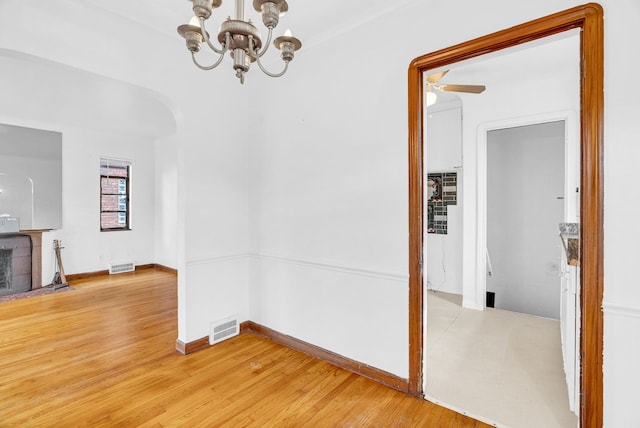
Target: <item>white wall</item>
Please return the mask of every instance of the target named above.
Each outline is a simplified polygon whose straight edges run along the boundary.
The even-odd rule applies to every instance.
[[[177,158],[178,152],[175,134],[155,140],[154,151],[155,171],[154,184],[155,188],[154,197],[155,202],[154,209],[156,214],[155,225],[155,263],[168,267],[176,269],[178,260],[178,232],[177,228],[178,222],[178,212],[177,201],[178,183]]]
[[[462,242],[463,234],[461,226],[462,222],[461,209],[459,205],[450,205],[448,208],[448,227],[446,235],[440,234],[427,234],[425,249],[426,253],[425,257],[426,261],[427,285],[428,289],[460,295],[462,294]]]
[[[251,288],[252,312],[255,321],[356,360],[404,377],[408,374],[407,178],[406,89],[406,68],[411,57],[404,49],[386,49],[382,57],[373,44],[360,44],[361,40],[382,41],[377,23],[363,26],[346,38],[325,43],[309,47],[299,53],[286,78],[262,83],[255,94],[256,99],[269,98],[268,108],[257,107],[254,113],[256,120],[251,130],[252,212],[251,250],[255,255]],[[386,30],[392,33],[404,28],[394,15],[385,21]],[[370,71],[363,73],[363,57]],[[387,115],[389,109],[398,110]]]
[[[462,187],[461,174],[458,174],[457,189],[457,204],[448,206],[447,235],[425,233],[425,252],[427,288],[434,290],[456,294],[462,294],[462,240],[463,236],[462,225]],[[425,144],[426,148],[424,155],[426,159],[427,173],[436,172],[460,172],[462,165],[462,107],[459,101],[443,102],[444,96],[440,96],[438,102],[427,109],[426,115]],[[424,174],[424,180],[428,180],[428,175]]]
[[[560,271],[561,243],[558,237],[558,225],[564,220],[564,165],[565,135],[564,122],[548,123],[490,131],[488,135],[487,149],[487,248],[490,254],[493,274],[487,277],[487,291],[495,292],[495,308],[551,318],[559,320],[560,304]]]
[[[139,137],[105,133],[68,127],[58,128],[63,134],[63,165],[73,165],[73,167],[63,167],[62,183],[63,189],[63,224],[61,229],[43,233],[43,270],[42,277],[43,285],[49,284],[55,271],[52,239],[61,239],[63,247],[62,257],[66,274],[89,272],[107,269],[109,262],[121,260],[134,260],[136,264],[154,263],[154,242],[155,214],[153,199],[154,179],[153,157],[148,154],[153,152],[153,142]],[[131,199],[132,197],[131,231],[106,233],[100,232],[99,219],[100,202],[99,197],[99,163],[101,155],[132,160]]]
[[[208,336],[210,322],[237,314],[241,322],[250,319],[249,308],[248,202],[247,127],[244,121],[248,119],[241,114],[231,117],[226,116],[232,111],[242,112],[248,110],[247,98],[251,81],[241,87],[232,71],[223,69],[215,71],[216,82],[222,81],[233,95],[223,96],[217,93],[221,88],[216,84],[211,97],[205,97],[201,108],[186,115],[178,136],[180,151],[179,176],[178,203],[183,215],[179,215],[179,221],[184,221],[183,235],[179,232],[179,238],[184,237],[184,267],[179,274],[179,286],[185,281],[185,302],[189,309],[185,314],[185,340],[180,331],[180,339],[189,342]],[[184,76],[204,74],[201,70],[193,69]],[[204,73],[208,78],[205,87],[210,87],[212,75]]]
[[[640,147],[628,137],[640,134],[640,123],[637,119],[640,109],[624,82],[631,78],[640,66],[640,57],[627,55],[633,40],[640,37],[637,21],[640,14],[640,4],[632,0],[620,1],[609,0],[603,3],[605,10],[605,95],[604,161],[604,247],[604,298],[605,324],[604,355],[605,427],[640,425],[640,416],[632,399],[640,382],[640,368],[637,363],[640,357],[640,342],[634,339],[640,330],[640,288],[633,284],[637,274],[632,243],[640,239],[640,230],[627,227],[640,217],[640,201],[630,193],[629,183],[637,180],[640,161]]]
[[[65,211],[63,218],[63,228],[55,233],[64,244],[63,257],[66,273],[90,272],[107,269],[110,261],[134,260],[136,264],[154,263],[154,242],[155,220],[153,140],[136,137],[75,129],[66,129],[63,133],[63,204]],[[101,232],[99,225],[100,202],[99,193],[99,167],[100,157],[110,157],[132,161],[131,178],[131,231],[115,232]]]
[[[425,114],[425,139],[424,143],[426,148],[424,155],[426,159],[426,166],[427,172],[441,172],[459,170],[462,166],[462,106],[460,101],[439,102],[427,108]],[[437,99],[442,100],[445,96],[441,96]]]

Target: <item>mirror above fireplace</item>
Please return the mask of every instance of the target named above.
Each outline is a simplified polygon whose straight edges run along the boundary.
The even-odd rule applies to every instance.
[[[18,217],[21,230],[35,230],[58,229],[62,228],[62,133],[10,125],[0,124],[0,216]]]

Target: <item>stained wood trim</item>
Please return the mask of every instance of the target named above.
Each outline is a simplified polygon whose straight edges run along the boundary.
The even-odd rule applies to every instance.
[[[423,196],[422,191],[423,169],[423,97],[422,76],[423,72],[487,54],[576,28],[581,28],[581,237],[581,376],[581,388],[584,399],[580,411],[581,427],[600,427],[603,423],[603,383],[602,364],[603,342],[603,313],[601,308],[603,296],[603,200],[604,54],[604,28],[602,7],[595,3],[589,3],[419,57],[412,61],[408,70],[409,182],[409,271],[409,393],[418,396],[423,395],[424,311],[422,268],[423,234],[422,228]]]
[[[159,270],[165,272],[177,275],[177,269],[165,266],[161,264],[155,264],[154,267]]]
[[[423,119],[423,110],[424,88],[422,84],[422,72],[415,59],[409,69],[409,171],[409,314],[409,393],[418,397],[423,397],[423,392],[424,319],[423,315],[424,305],[422,266],[423,262],[423,196],[422,192],[423,170],[423,143],[422,139]]]
[[[98,271],[88,272],[72,274],[67,274],[66,277],[67,281],[71,281],[83,279],[100,276],[106,275],[110,275],[108,270],[102,270]]]
[[[244,334],[251,333],[263,336],[279,344],[327,362],[339,367],[370,379],[384,385],[405,393],[409,393],[409,386],[407,380],[390,373],[351,359],[287,335],[283,334],[254,322],[250,321],[245,321],[240,324],[240,334]],[[176,351],[185,355],[193,353],[210,347],[208,336],[185,344],[184,342],[176,339]]]
[[[245,321],[240,324],[240,334],[241,334],[253,331],[252,328],[255,325],[259,325],[251,321]]]
[[[106,275],[110,275],[108,270],[101,270],[99,271],[88,272],[72,274],[67,274],[66,277],[67,281],[71,281]],[[135,271],[154,268],[170,273],[177,273],[176,269],[169,268],[162,265],[154,264],[144,264],[135,266]],[[132,272],[126,272],[122,274],[131,273]]]
[[[182,354],[187,355],[207,348],[211,346],[209,343],[209,338],[208,336],[196,340],[191,342],[185,343],[180,340],[176,340],[176,351]]]
[[[582,154],[581,193],[581,335],[581,393],[583,397],[580,415],[581,427],[603,427],[603,345],[604,335],[602,306],[604,291],[603,261],[604,255],[604,233],[603,226],[604,194],[603,152],[604,136],[604,25],[602,8],[598,6],[585,11],[581,48],[582,73],[581,88],[581,142]]]
[[[406,393],[408,392],[408,381],[395,375],[360,362],[350,359],[338,354],[276,331],[256,323],[249,321],[241,324],[241,332],[246,333],[253,333],[266,337],[275,342],[294,350],[302,352],[313,357],[330,363],[336,366],[360,375],[397,390]]]
[[[180,340],[176,340],[176,351],[180,353],[185,355],[193,353],[207,348],[211,346],[209,343],[209,336],[207,336],[185,344],[185,343]],[[240,330],[239,328],[241,334],[252,330],[250,326],[254,323],[249,321],[245,321],[240,324]]]

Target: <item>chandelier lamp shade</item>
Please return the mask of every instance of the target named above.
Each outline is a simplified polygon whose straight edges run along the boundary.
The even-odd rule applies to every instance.
[[[279,20],[288,10],[288,3],[284,0],[253,0],[253,8],[262,15],[262,21],[268,30],[267,41],[263,43],[259,30],[250,20],[245,20],[244,0],[235,0],[234,20],[229,17],[221,23],[217,38],[218,46],[211,40],[205,26],[205,22],[211,17],[213,9],[222,6],[222,0],[190,0],[193,5],[194,16],[188,24],[180,25],[177,29],[178,33],[185,39],[187,48],[190,52],[195,65],[202,70],[210,70],[217,67],[222,61],[228,51],[233,61],[233,68],[241,83],[244,83],[245,74],[249,69],[252,62],[256,62],[261,70],[270,77],[281,77],[287,71],[289,63],[293,60],[295,52],[301,48],[301,41],[292,36],[289,30],[282,36],[276,37],[272,44],[279,50],[284,64],[282,71],[275,73],[268,71],[261,62],[261,58],[269,48],[273,34],[273,30],[277,27]],[[219,57],[212,65],[202,65],[197,61],[196,56],[204,42]]]

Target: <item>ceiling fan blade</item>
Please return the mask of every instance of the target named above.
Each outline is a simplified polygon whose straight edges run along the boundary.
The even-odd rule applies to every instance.
[[[441,90],[451,92],[462,92],[478,94],[483,92],[487,88],[483,85],[465,85],[449,84],[445,84],[440,87]]]
[[[427,75],[427,82],[431,84],[434,84],[441,80],[449,71],[450,70],[446,70],[441,72],[429,75]]]

